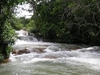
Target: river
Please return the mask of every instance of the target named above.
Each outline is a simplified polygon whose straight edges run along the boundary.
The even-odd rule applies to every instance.
[[[14,49],[17,50],[28,48],[26,49],[30,50],[30,53],[25,53],[18,55],[16,55],[11,53],[10,58],[9,58],[11,61],[7,63],[3,64],[0,65],[0,75],[100,75],[100,48],[99,46],[95,46],[89,47],[90,46],[80,45],[68,44],[58,43],[44,42],[36,40],[36,38],[34,38],[30,40],[27,41],[24,36],[24,40],[21,39],[16,41],[16,42],[13,46]],[[44,52],[39,52],[39,49],[43,49]],[[26,35],[27,34],[23,35],[26,36]],[[35,51],[32,50],[35,49]]]

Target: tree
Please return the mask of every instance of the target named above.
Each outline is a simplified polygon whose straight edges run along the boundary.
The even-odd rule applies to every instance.
[[[9,20],[10,23],[13,28],[13,29],[18,30],[23,29],[24,25],[21,20],[22,19],[12,16]]]
[[[9,58],[9,56],[11,48],[10,49],[11,46],[14,42],[14,33],[12,32],[14,32],[10,24],[9,20],[12,14],[13,7],[20,3],[21,3],[26,0],[0,0],[0,61],[4,61],[2,60]]]
[[[100,15],[99,17],[100,11],[100,1],[98,0],[48,0],[50,1],[42,0],[35,0],[37,1],[35,2],[40,1],[38,4],[36,3],[34,16],[33,17],[37,26],[38,29],[43,36],[44,38],[55,39],[59,39],[58,41],[62,42],[73,43],[79,43],[94,44],[99,45],[100,43]]]

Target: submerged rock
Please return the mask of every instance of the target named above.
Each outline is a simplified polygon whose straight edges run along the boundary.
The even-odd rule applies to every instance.
[[[45,55],[43,58],[55,59],[59,58],[58,57],[53,55]]]
[[[68,49],[71,50],[77,50],[82,48],[79,46],[69,46]]]
[[[25,49],[19,50],[13,50],[12,53],[13,54],[17,55],[30,53],[34,52],[39,53],[45,53],[45,48],[34,48],[30,50],[26,48]]]
[[[45,48],[34,48],[33,47],[32,52],[41,53],[45,53],[45,51],[46,53]]]
[[[26,48],[22,50],[14,50],[13,49],[12,54],[14,54],[18,55],[26,53],[30,53],[30,51]]]

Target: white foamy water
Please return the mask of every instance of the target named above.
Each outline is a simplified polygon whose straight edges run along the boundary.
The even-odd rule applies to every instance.
[[[73,50],[69,51],[67,47],[69,46],[73,46],[74,45],[62,44],[50,43],[42,42],[38,43],[40,42],[36,43],[35,43],[28,45],[29,44],[25,45],[25,44],[23,45],[31,48],[43,48],[41,47],[45,48],[46,53],[40,53],[32,52],[34,53],[25,54],[14,56],[12,55],[11,59],[12,58],[12,62],[8,63],[11,65],[13,64],[14,66],[18,66],[18,65],[21,67],[17,67],[22,69],[22,66],[25,66],[24,69],[29,70],[31,70],[29,71],[31,72],[26,74],[30,75],[34,74],[33,75],[43,74],[44,75],[54,75],[52,74],[57,75],[98,75],[100,74],[99,70],[100,72],[100,54],[97,52],[95,52],[87,51],[93,49],[94,47],[83,48],[75,50]],[[33,68],[35,72],[35,73],[31,71]],[[85,51],[87,52],[83,52],[83,49],[87,50]],[[22,75],[24,74],[20,73],[18,73]],[[15,62],[17,64],[14,64]],[[15,60],[14,62],[13,60]],[[24,71],[25,73],[25,70]]]
[[[43,48],[45,52],[41,53],[35,52],[33,52],[26,54],[17,55],[11,54],[10,60],[12,61],[8,63],[0,65],[0,75],[100,75],[100,52],[99,54],[100,47],[98,46],[88,47],[80,45],[64,44],[57,43],[43,42],[34,42],[20,40],[15,42],[17,43],[12,47],[16,50],[24,49],[26,48],[30,50],[31,52],[34,49],[38,50],[39,49]],[[74,50],[73,47],[78,47],[81,49],[78,49]]]

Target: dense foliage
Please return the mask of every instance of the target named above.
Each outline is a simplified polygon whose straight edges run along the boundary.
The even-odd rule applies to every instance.
[[[8,58],[10,53],[11,47],[11,46],[14,42],[14,31],[11,26],[11,22],[10,24],[9,20],[12,16],[12,13],[13,7],[20,3],[21,3],[26,0],[0,0],[0,62],[3,61],[3,60]]]
[[[35,11],[34,14],[35,14],[34,17],[35,22],[38,28],[38,29],[43,36],[44,38],[53,39],[54,39],[60,42],[77,43],[82,43],[98,45],[100,44],[100,15],[99,17],[100,13],[100,1],[98,0],[53,0],[47,1],[43,0],[39,3],[36,3]]]
[[[13,29],[18,30],[22,29],[24,27],[23,23],[22,23],[20,18],[17,18],[13,16],[12,19],[11,17],[9,21],[10,23],[13,28]]]
[[[37,31],[37,28],[35,24],[34,20],[30,19],[32,18],[19,17],[15,17],[13,16],[9,21],[11,25],[13,28],[13,29],[18,30],[24,29],[25,30],[29,32],[32,32]]]

